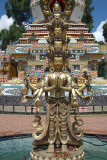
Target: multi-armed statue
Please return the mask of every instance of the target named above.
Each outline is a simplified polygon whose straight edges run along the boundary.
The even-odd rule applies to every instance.
[[[68,74],[67,69],[69,65],[69,60],[70,54],[68,51],[68,46],[69,40],[66,36],[66,31],[68,27],[66,20],[66,16],[62,13],[61,8],[59,3],[55,3],[52,10],[47,27],[49,31],[49,36],[48,40],[49,46],[49,51],[47,54],[49,61],[49,66],[50,72],[46,75],[44,77],[37,88],[33,86],[28,82],[29,86],[34,92],[33,96],[25,95],[23,91],[23,100],[26,101],[26,98],[33,98],[37,96],[35,101],[35,105],[37,109],[37,113],[41,107],[41,102],[40,98],[45,91],[46,104],[47,108],[46,117],[46,122],[44,123],[41,122],[41,118],[36,112],[35,116],[35,120],[33,121],[33,125],[35,128],[35,132],[33,133],[33,137],[35,140],[32,145],[39,146],[47,146],[46,150],[37,151],[33,150],[30,154],[31,156],[31,160],[47,159],[52,159],[56,148],[60,148],[62,153],[66,152],[69,153],[68,159],[80,160],[84,159],[84,152],[82,148],[82,144],[81,139],[83,135],[83,132],[81,128],[83,121],[79,116],[78,110],[79,106],[77,98],[77,94],[81,98],[85,100],[92,100],[92,94],[87,96],[82,96],[81,92],[89,85],[90,80],[86,70],[84,73],[84,77],[86,78],[86,82],[83,87],[79,88],[73,80],[70,74]],[[73,111],[74,109],[76,114],[74,118],[74,122],[72,124],[70,118],[70,111],[72,106]],[[73,151],[69,151],[69,146],[77,146],[77,150]],[[69,97],[67,101],[65,96],[65,92],[68,92]],[[26,82],[29,81],[29,77],[25,76]],[[48,94],[50,91],[50,97]],[[72,96],[72,101],[71,99]]]

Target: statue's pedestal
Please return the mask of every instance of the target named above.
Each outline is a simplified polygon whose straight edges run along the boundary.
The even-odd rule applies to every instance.
[[[56,149],[55,153],[47,153],[47,150],[32,150],[30,153],[31,159],[29,160],[84,160],[84,151],[82,146],[78,148],[75,149],[77,150],[73,150],[69,148],[68,151],[69,152],[62,153],[60,149]]]

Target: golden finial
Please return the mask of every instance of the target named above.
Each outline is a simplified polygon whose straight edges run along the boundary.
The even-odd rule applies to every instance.
[[[36,17],[33,23],[33,24],[37,24],[37,19]]]
[[[78,17],[78,24],[79,24],[83,23],[81,21],[81,19],[82,18]]]

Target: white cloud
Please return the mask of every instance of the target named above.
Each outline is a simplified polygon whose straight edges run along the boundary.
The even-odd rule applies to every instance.
[[[14,21],[12,17],[8,18],[7,15],[2,15],[0,19],[0,31],[4,29],[9,29],[9,28],[13,23]]]
[[[97,41],[106,41],[104,40],[103,31],[103,26],[107,21],[107,20],[103,21],[102,21],[95,32],[93,32],[94,35]]]
[[[29,23],[25,22],[22,23],[26,29],[29,29],[30,25]]]

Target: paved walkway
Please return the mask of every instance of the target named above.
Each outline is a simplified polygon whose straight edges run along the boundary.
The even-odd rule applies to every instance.
[[[24,116],[26,115],[0,115],[0,137],[4,136],[13,135],[18,135],[22,134],[31,133],[35,130],[34,129],[31,125],[32,121],[34,120],[34,116],[28,115]],[[85,133],[90,134],[98,134],[107,135],[107,115],[97,115],[93,116],[81,116],[84,121],[84,126],[82,127]],[[45,121],[45,116],[42,116],[42,120]],[[73,121],[73,117],[71,117],[71,121]]]

